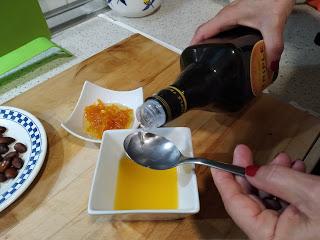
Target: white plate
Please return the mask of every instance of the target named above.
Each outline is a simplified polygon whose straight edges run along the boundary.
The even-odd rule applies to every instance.
[[[15,138],[17,142],[21,142],[27,146],[27,152],[19,155],[24,161],[23,169],[20,169],[16,178],[0,183],[0,212],[10,205],[12,203],[25,191],[35,178],[40,170],[45,158],[47,147],[47,139],[45,130],[39,120],[31,114],[23,110],[11,107],[0,106],[0,126],[5,126],[7,129],[3,136],[9,136]],[[10,150],[12,150],[14,143],[10,145]]]
[[[103,138],[91,188],[88,206],[88,213],[91,215],[104,215],[108,218],[112,219],[131,220],[165,220],[181,218],[199,212],[199,199],[196,176],[194,169],[194,165],[182,165],[177,168],[178,178],[178,208],[169,210],[150,209],[128,210],[115,210],[113,209],[119,161],[124,154],[123,142],[126,136],[131,133],[140,130],[134,129],[126,130],[110,130],[104,132]],[[193,157],[192,143],[191,138],[191,133],[189,128],[181,127],[173,128],[161,128],[150,130],[149,131],[165,137],[174,142],[181,152],[186,156]]]
[[[83,116],[85,107],[93,104],[99,99],[106,103],[118,103],[128,107],[134,110],[134,122],[132,128],[137,128],[139,124],[135,116],[136,109],[143,103],[143,92],[142,87],[131,91],[116,91],[103,88],[88,81],[87,80],[84,84],[81,94],[75,108],[71,114],[68,120],[62,123],[61,126],[67,131],[71,134],[83,140],[96,143],[101,143],[101,139],[94,138],[90,136],[83,131]]]

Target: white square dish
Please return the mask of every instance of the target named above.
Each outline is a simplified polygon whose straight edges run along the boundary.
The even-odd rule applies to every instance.
[[[133,109],[134,113],[134,122],[131,129],[137,128],[139,124],[135,116],[136,109],[143,103],[143,89],[139,88],[131,91],[116,91],[103,88],[88,81],[86,81],[83,86],[79,99],[73,111],[67,121],[63,122],[61,125],[64,129],[74,136],[86,141],[97,143],[101,143],[101,140],[90,136],[83,130],[83,116],[85,107],[90,105],[94,103],[100,98],[104,103],[118,103]]]
[[[164,209],[158,210],[147,209],[131,210],[113,210],[116,189],[119,161],[125,153],[123,146],[123,142],[126,136],[131,133],[140,130],[134,129],[126,130],[113,130],[105,131],[103,137],[99,155],[95,171],[89,198],[88,211],[89,215],[105,215],[109,219],[134,220],[165,220],[181,218],[199,212],[199,199],[196,176],[194,169],[194,165],[183,165],[177,167],[178,185],[178,208],[168,210]],[[189,157],[193,157],[191,133],[189,128],[179,127],[174,128],[162,128],[150,130],[151,132],[167,138],[177,145],[182,154]]]

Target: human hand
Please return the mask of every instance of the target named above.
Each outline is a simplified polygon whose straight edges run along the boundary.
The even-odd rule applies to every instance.
[[[274,72],[278,71],[280,58],[284,48],[283,38],[283,34],[285,23],[293,8],[295,0],[235,0],[224,8],[213,18],[199,27],[195,33],[191,42],[191,44],[196,44],[217,34],[235,27],[239,25],[250,27],[259,30],[263,36],[265,43],[268,68]]]
[[[304,165],[302,161],[296,161],[292,162],[288,155],[284,153],[279,154],[269,165],[264,165],[259,168],[253,165],[252,153],[248,147],[244,145],[240,145],[235,148],[233,163],[239,166],[246,167],[246,178],[240,177],[218,170],[212,168],[211,170],[214,181],[222,198],[227,212],[238,226],[247,234],[250,239],[268,240],[279,239],[302,239],[306,240],[311,239],[318,239],[320,235],[320,207],[319,203],[320,195],[320,177],[303,173],[304,169]],[[271,194],[287,202],[285,208],[280,211],[268,209],[257,193],[257,189]]]

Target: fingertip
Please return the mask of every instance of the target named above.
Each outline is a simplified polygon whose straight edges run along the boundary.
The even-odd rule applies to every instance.
[[[233,164],[238,165],[236,166],[241,166],[245,167],[253,164],[252,153],[249,147],[243,144],[238,144],[240,145],[237,145],[234,151]]]
[[[311,180],[307,179],[311,177],[306,174],[296,171],[290,168],[279,165],[263,165],[257,170],[252,167],[246,171],[246,178],[250,184],[262,191],[267,192],[287,202],[291,203],[296,202],[298,198],[302,201],[306,201],[310,198],[306,194],[305,184]],[[255,176],[253,178],[250,174]]]
[[[276,155],[276,157],[272,160],[271,164],[279,165],[287,167],[290,167],[291,165],[291,159],[286,153],[282,152],[280,152],[280,153]]]
[[[211,174],[214,179],[216,175],[220,173],[218,172],[222,172],[219,170],[214,168],[210,168]]]
[[[218,170],[214,168],[210,168],[210,169],[212,176],[216,174]]]
[[[211,170],[212,177],[215,179],[219,179],[227,177],[232,176],[232,174],[221,170],[214,168],[209,169]]]
[[[203,23],[205,24],[200,25],[196,30],[193,37],[191,42],[192,44],[196,44],[208,38],[208,36],[207,36],[209,33],[208,26],[207,28],[208,23]]]
[[[273,72],[277,72],[279,70],[279,66],[280,60],[275,60],[277,61],[272,61],[270,65],[270,70]]]
[[[190,45],[194,45],[200,42],[200,40],[201,42],[200,37],[198,33],[198,30],[197,30],[192,38],[191,43],[190,41]]]
[[[192,39],[189,44],[189,46],[191,46],[196,44],[195,40]]]
[[[250,177],[254,177],[260,168],[260,166],[256,165],[249,165],[251,166],[247,166],[245,169],[245,175]]]
[[[283,30],[281,29],[267,28],[269,29],[264,29],[261,31],[262,33],[265,45],[266,52],[267,64],[268,68],[273,72],[277,72],[279,68],[280,59],[284,49],[283,34]]]
[[[238,144],[235,148],[234,153],[237,154],[245,154],[248,152],[252,153],[251,152],[251,151],[249,147],[247,145],[243,144]]]
[[[292,163],[291,168],[295,170],[300,172],[304,172],[306,171],[305,167],[305,163],[301,160],[297,160],[293,162]]]
[[[249,150],[249,147],[245,144],[239,144],[235,147],[238,148],[248,148]]]

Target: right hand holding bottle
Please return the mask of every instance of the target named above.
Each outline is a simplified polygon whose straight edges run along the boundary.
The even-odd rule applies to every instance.
[[[236,177],[229,173],[214,169],[211,170],[214,181],[221,195],[226,210],[238,226],[248,235],[250,239],[269,240],[273,239],[284,240],[288,239],[293,240],[297,239],[310,240],[319,239],[320,233],[320,206],[319,202],[320,196],[320,177],[304,173],[304,165],[302,161],[296,161],[292,162],[288,155],[281,153],[268,165],[258,167],[253,165],[252,153],[248,147],[244,145],[240,145],[235,149],[233,163],[246,168],[246,178],[240,177]],[[266,197],[266,199],[273,195],[283,200],[281,204],[283,208],[279,211],[268,208],[260,194],[268,193],[273,194]]]
[[[279,61],[284,48],[283,37],[284,26],[294,6],[294,0],[235,0],[224,8],[213,18],[199,27],[193,37],[191,44],[195,44],[212,37],[219,33],[230,29],[239,25],[250,27],[259,30],[262,34],[265,41],[266,48],[267,62],[269,69],[274,72],[279,68]]]

